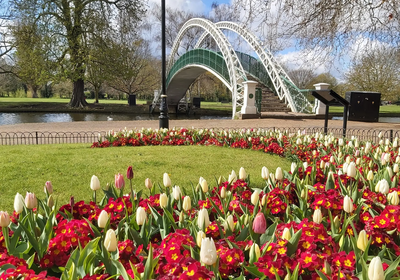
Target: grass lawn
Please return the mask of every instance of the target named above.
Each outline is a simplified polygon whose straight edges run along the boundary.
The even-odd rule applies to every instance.
[[[108,183],[114,183],[114,174],[121,173],[126,177],[126,170],[129,165],[133,166],[135,176],[133,180],[136,189],[143,189],[145,178],[151,178],[152,182],[162,184],[163,173],[169,173],[173,184],[178,185],[182,188],[189,188],[192,182],[195,186],[202,175],[208,182],[210,187],[215,186],[215,178],[222,176],[227,179],[232,169],[238,173],[240,167],[244,167],[251,178],[251,187],[263,187],[263,180],[261,176],[261,169],[264,165],[273,173],[279,166],[286,170],[290,170],[290,162],[283,158],[258,151],[236,149],[224,147],[184,146],[165,146],[125,147],[98,149],[91,149],[88,144],[57,144],[55,145],[21,146],[0,146],[1,161],[0,166],[2,177],[0,184],[1,197],[0,204],[0,210],[12,212],[14,196],[18,192],[25,196],[27,191],[34,192],[38,198],[44,198],[43,188],[46,181],[52,181],[59,205],[67,203],[71,195],[75,197],[75,201],[83,200],[88,201],[93,197],[90,188],[90,182],[92,175],[97,175],[103,187]],[[130,183],[126,182],[126,194]]]
[[[385,106],[380,106],[380,110],[378,111],[382,114],[388,113],[400,113],[400,106],[396,105],[383,105]],[[329,110],[330,113],[343,113],[343,107],[330,107]]]

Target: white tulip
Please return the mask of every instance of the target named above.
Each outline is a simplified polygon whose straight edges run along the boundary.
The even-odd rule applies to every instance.
[[[371,261],[369,265],[368,272],[368,276],[369,280],[384,280],[385,278],[382,264],[381,260],[379,256],[375,256]]]
[[[245,170],[242,166],[239,171],[239,179],[241,180],[245,180],[247,176],[247,175]]]

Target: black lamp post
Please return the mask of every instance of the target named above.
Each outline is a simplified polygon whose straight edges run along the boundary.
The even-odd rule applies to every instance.
[[[162,25],[162,91],[160,109],[159,124],[159,128],[169,128],[168,106],[167,102],[166,87],[166,53],[165,22],[165,0],[161,0],[162,18],[161,27]]]

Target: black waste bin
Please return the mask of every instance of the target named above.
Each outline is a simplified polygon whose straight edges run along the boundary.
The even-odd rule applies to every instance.
[[[349,111],[348,120],[352,121],[379,122],[379,111],[380,107],[381,93],[376,92],[354,91],[346,92],[346,100],[350,103]]]
[[[193,107],[198,108],[200,108],[201,100],[201,98],[199,97],[193,97],[193,99],[192,103]]]
[[[136,104],[136,95],[129,95],[128,98],[128,102],[129,106],[135,106]]]

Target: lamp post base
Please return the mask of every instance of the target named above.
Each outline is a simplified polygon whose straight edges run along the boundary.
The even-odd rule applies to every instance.
[[[169,129],[169,121],[168,110],[167,99],[167,95],[161,95],[160,113],[159,120],[159,127],[160,129],[164,128]]]

